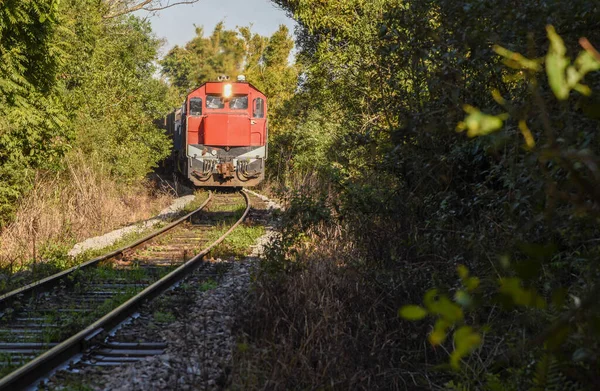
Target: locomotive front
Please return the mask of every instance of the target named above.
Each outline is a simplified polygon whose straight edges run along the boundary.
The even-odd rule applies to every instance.
[[[207,82],[189,94],[181,109],[172,114],[170,124],[173,137],[177,170],[192,181],[196,186],[215,187],[248,187],[258,185],[264,178],[264,169],[267,156],[267,101],[265,95],[240,76],[235,83],[222,79],[217,82]]]

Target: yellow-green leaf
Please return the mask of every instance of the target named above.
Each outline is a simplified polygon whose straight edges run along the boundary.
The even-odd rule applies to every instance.
[[[463,312],[461,308],[450,300],[444,295],[437,295],[436,289],[428,291],[425,295],[424,302],[429,312],[442,316],[447,322],[454,323],[458,321],[463,319]]]
[[[520,120],[519,123],[519,128],[525,140],[526,145],[527,149],[531,149],[536,146],[535,145],[535,141],[531,131],[530,130],[527,125],[525,120]]]
[[[454,339],[455,349],[452,353],[450,359],[450,363],[453,368],[457,369],[459,368],[460,360],[481,345],[482,339],[480,334],[473,331],[472,327],[468,326],[463,326],[456,330],[453,337]]]
[[[460,277],[463,282],[469,275],[469,271],[467,267],[463,265],[458,265],[457,270]]]
[[[500,281],[500,292],[511,297],[514,304],[527,307],[533,307],[542,309],[546,307],[546,303],[542,297],[533,289],[524,289],[521,285],[522,281],[518,278],[502,278]]]
[[[497,45],[492,48],[496,53],[503,57],[507,60],[506,65],[518,69],[524,69],[531,70],[536,72],[540,70],[540,60],[532,60],[525,57],[519,53],[513,52],[507,49]]]
[[[580,73],[584,75],[590,72],[600,70],[600,61],[591,53],[587,51],[584,51],[580,53],[575,61],[575,64],[579,70]]]
[[[480,281],[478,277],[471,277],[470,279],[469,277],[465,283],[466,288],[467,286],[468,291],[472,292],[473,291],[480,285]]]
[[[553,26],[550,25],[546,28],[548,37],[550,41],[550,48],[546,58],[546,70],[550,86],[556,97],[560,100],[566,100],[569,95],[569,88],[565,74],[569,61],[565,56],[566,50],[563,40],[556,32]]]
[[[405,319],[410,320],[418,320],[422,319],[427,316],[428,312],[423,308],[419,306],[415,305],[404,305],[399,311],[399,316]]]
[[[434,330],[429,336],[428,338],[431,345],[436,346],[442,344],[446,338],[446,334],[444,331],[438,330]]]
[[[464,110],[468,115],[465,120],[457,125],[457,131],[462,131],[467,130],[467,135],[470,137],[484,136],[492,133],[502,128],[504,121],[510,117],[506,113],[494,116],[486,114],[471,106],[465,105]]]
[[[447,336],[447,330],[450,326],[448,322],[443,319],[438,319],[434,326],[434,330],[429,334],[428,338],[431,345],[436,346],[442,344],[445,340]]]

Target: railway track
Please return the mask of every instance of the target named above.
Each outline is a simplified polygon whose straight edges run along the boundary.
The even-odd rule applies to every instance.
[[[233,194],[211,194],[201,207],[159,231],[129,246],[11,292],[0,297],[0,376],[0,390],[13,390],[25,388],[76,355],[80,355],[80,365],[118,365],[160,353],[165,347],[162,342],[143,342],[110,339],[115,329],[133,316],[139,307],[193,273],[197,283],[204,276],[203,269],[210,269],[203,258],[229,235],[248,215],[251,207],[249,196],[244,192]]]

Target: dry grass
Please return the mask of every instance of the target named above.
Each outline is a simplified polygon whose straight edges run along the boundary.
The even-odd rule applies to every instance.
[[[155,189],[148,183],[140,183],[130,186],[120,185],[91,164],[82,155],[75,155],[68,158],[67,169],[63,172],[50,174],[38,173],[32,190],[21,201],[14,222],[4,228],[0,235],[0,266],[16,271],[38,257],[43,251],[51,246],[67,246],[81,240],[101,234],[127,224],[149,218],[171,202],[172,196],[165,191]]]
[[[234,366],[230,388],[235,389],[255,389],[274,390],[297,389],[384,389],[388,390],[431,389],[444,382],[438,375],[431,375],[430,369],[416,363],[439,360],[438,354],[422,343],[427,329],[424,325],[402,321],[397,315],[398,308],[411,299],[400,286],[401,282],[389,276],[373,273],[359,263],[347,240],[339,239],[340,229],[330,228],[326,234],[304,246],[296,260],[294,271],[274,274],[266,272],[267,264],[263,264],[254,282],[253,296],[248,302],[248,313],[245,318],[237,351],[234,355]]]

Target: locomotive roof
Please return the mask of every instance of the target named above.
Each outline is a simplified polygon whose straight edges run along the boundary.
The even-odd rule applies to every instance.
[[[223,84],[227,83],[232,84],[246,84],[250,86],[253,89],[264,95],[266,95],[265,94],[251,83],[246,81],[209,81],[203,83],[197,87],[189,91],[188,91],[187,95],[188,95],[197,90],[210,83],[219,83]]]

